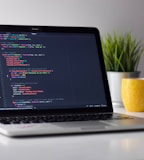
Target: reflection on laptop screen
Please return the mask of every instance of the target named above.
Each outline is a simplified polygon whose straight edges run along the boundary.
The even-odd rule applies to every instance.
[[[94,34],[82,33],[65,33],[31,32],[0,32],[0,46],[1,44],[0,53],[0,87],[1,101],[0,110],[9,109],[13,110],[18,109],[44,109],[71,108],[94,107],[106,107],[106,101],[105,94],[99,61],[99,56],[98,58],[95,36]]]

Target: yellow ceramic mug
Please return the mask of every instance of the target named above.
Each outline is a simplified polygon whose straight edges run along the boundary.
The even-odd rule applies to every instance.
[[[122,100],[125,107],[128,111],[133,112],[144,112],[144,79],[142,78],[123,78],[122,81]]]

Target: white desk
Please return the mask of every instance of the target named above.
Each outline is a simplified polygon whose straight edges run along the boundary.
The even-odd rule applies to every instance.
[[[144,160],[144,132],[125,132],[127,133],[99,134],[90,135],[74,136],[69,136],[49,137],[45,137],[25,138],[20,138],[16,139],[14,138],[10,138],[0,135],[0,160]],[[144,117],[144,113],[131,113],[131,114],[137,116]],[[124,113],[125,111],[122,109],[115,109],[116,112]],[[129,115],[130,113],[126,112]]]

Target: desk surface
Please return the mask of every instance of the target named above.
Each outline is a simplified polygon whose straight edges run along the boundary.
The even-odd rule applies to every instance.
[[[3,160],[144,160],[144,132],[126,132],[124,133],[110,133],[98,134],[88,135],[66,136],[44,137],[24,138],[10,138],[0,135],[0,159]],[[129,114],[141,117],[144,117],[144,113],[130,113],[126,112],[123,108],[117,108],[113,111],[117,112]]]

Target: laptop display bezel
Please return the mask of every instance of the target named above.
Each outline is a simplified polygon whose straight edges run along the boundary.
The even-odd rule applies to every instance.
[[[31,114],[29,115],[38,114],[43,114],[45,113],[50,114],[69,113],[90,113],[97,112],[95,113],[104,112],[113,112],[112,105],[108,83],[105,67],[103,58],[101,42],[100,35],[100,33],[98,29],[94,27],[75,27],[57,26],[39,26],[13,25],[0,25],[0,32],[30,32],[34,31],[35,32],[46,32],[65,33],[93,33],[95,36],[96,41],[98,49],[98,53],[102,75],[103,82],[104,86],[105,93],[106,95],[107,107],[85,108],[79,109],[81,108],[75,109],[57,109],[39,110],[33,110],[29,109],[27,110],[0,110],[0,116],[9,115],[18,115]]]

